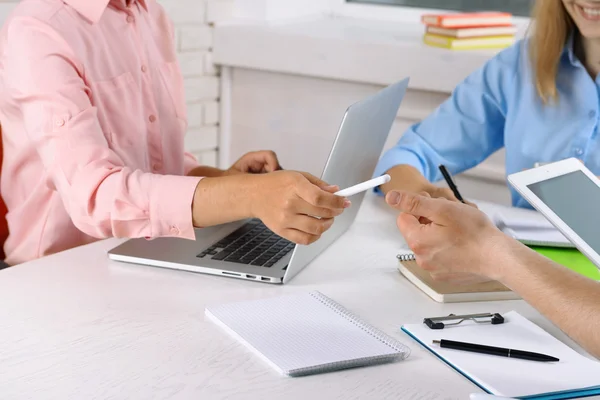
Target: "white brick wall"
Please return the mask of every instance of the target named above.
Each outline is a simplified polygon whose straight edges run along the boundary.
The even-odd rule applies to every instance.
[[[185,81],[186,99],[188,105],[189,127],[185,142],[186,149],[194,154],[202,164],[216,166],[217,160],[219,125],[219,99],[220,83],[218,75],[218,69],[212,64],[212,22],[226,18],[231,12],[232,0],[157,0],[163,5],[173,21],[176,29],[176,41],[178,48],[178,55]]]
[[[165,8],[175,25],[179,59],[184,77],[189,119],[189,129],[186,139],[186,149],[196,155],[202,164],[217,166],[217,151],[219,128],[219,94],[220,86],[218,70],[212,63],[212,23],[218,20],[222,20],[231,15],[233,0],[157,0]],[[0,25],[4,21],[18,0],[0,0]]]

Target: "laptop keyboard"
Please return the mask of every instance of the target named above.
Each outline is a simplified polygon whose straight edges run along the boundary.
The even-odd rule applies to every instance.
[[[198,255],[199,258],[209,258],[216,260],[258,266],[271,267],[287,254],[294,249],[295,244],[287,240],[282,238],[270,230],[259,220],[252,220],[247,223]]]

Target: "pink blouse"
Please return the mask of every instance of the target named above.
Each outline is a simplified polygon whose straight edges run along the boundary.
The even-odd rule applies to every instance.
[[[184,134],[187,124],[183,81],[176,58],[172,25],[162,7],[153,0],[22,0],[0,32],[0,121],[2,125],[4,152],[0,190],[9,210],[7,217],[10,235],[5,247],[8,264],[16,264],[97,240],[110,237],[151,237],[172,236],[194,239],[191,208],[194,192],[200,178],[185,176],[198,164],[194,157],[184,152]]]

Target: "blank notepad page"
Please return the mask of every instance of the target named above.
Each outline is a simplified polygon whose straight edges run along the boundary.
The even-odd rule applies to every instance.
[[[332,300],[317,291],[303,294],[221,305],[207,308],[206,315],[216,323],[220,325],[236,338],[261,356],[282,374],[296,376],[392,361],[406,358],[409,353],[408,348],[396,340],[362,321]]]

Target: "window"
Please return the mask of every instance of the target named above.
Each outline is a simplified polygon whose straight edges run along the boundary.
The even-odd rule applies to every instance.
[[[529,17],[534,0],[347,0],[348,3],[374,4],[400,6],[405,7],[428,8],[461,11],[502,11],[509,12],[516,16]]]

